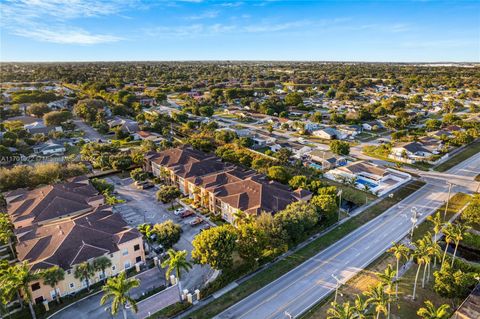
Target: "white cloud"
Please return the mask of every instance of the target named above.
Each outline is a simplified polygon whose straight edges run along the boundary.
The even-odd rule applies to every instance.
[[[113,35],[103,34],[95,34],[80,27],[77,27],[71,24],[71,20],[87,17],[98,17],[118,14],[126,9],[131,7],[135,4],[139,4],[138,0],[117,0],[107,1],[85,0],[7,0],[0,3],[0,11],[2,18],[0,22],[1,27],[9,31],[13,34],[37,40],[56,43],[73,44],[92,44],[117,41],[122,38]]]
[[[194,20],[211,19],[215,18],[219,15],[219,11],[206,11],[202,13],[197,15],[194,15],[186,17],[187,20]]]
[[[77,44],[88,45],[102,43],[115,42],[121,40],[121,38],[116,36],[101,34],[92,34],[82,29],[60,29],[56,30],[46,29],[39,28],[41,29],[33,29],[17,30],[13,32],[17,35],[22,36],[34,39],[41,41],[54,43],[65,44]]]

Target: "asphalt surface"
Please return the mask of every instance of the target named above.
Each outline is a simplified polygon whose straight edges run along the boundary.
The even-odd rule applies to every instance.
[[[473,181],[474,176],[480,173],[480,152],[444,173],[426,173],[423,177],[427,184],[419,190],[371,221],[284,275],[221,313],[215,318],[258,319],[264,319],[297,317],[335,290],[337,283],[333,276],[337,277],[341,283],[345,282],[364,268],[390,247],[392,242],[397,242],[407,235],[412,228],[411,211],[414,206],[419,213],[418,224],[445,202],[448,196],[448,188],[447,181],[464,181],[461,185],[452,187],[452,194],[461,191],[473,192],[479,184]]]

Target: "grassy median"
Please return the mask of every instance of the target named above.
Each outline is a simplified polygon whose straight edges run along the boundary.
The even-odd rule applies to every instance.
[[[441,164],[436,167],[435,170],[441,172],[443,172],[453,167],[474,155],[480,152],[480,141],[476,141],[468,146],[460,152]]]
[[[359,215],[354,217],[326,234],[318,238],[289,256],[257,274],[234,289],[226,293],[205,306],[191,313],[188,317],[197,319],[206,318],[211,318],[222,311],[268,284],[302,263],[317,254],[321,251],[376,217],[395,204],[422,187],[425,183],[418,181],[414,181],[397,190],[392,198],[386,197],[382,201],[371,207]]]

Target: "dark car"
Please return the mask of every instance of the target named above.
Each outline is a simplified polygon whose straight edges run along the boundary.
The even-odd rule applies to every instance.
[[[180,215],[182,217],[180,218],[184,218],[194,215],[194,212],[190,210],[188,210],[184,212]]]

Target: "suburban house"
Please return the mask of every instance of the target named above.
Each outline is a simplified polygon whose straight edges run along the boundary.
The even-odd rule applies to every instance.
[[[133,120],[117,117],[113,119],[108,121],[107,122],[107,123],[110,129],[117,129],[119,128],[122,132],[126,133],[133,134],[139,131],[141,131],[137,122]]]
[[[325,177],[338,182],[354,184],[357,188],[370,191],[380,196],[396,188],[411,179],[411,175],[406,173],[389,168],[385,168],[365,161],[357,161],[331,170],[324,174]]]
[[[347,162],[345,157],[331,152],[330,151],[320,150],[316,149],[307,154],[316,165],[320,165],[321,167],[314,166],[314,167],[325,171],[326,170],[332,169],[338,166],[346,165]]]
[[[77,177],[60,184],[50,185],[31,190],[19,189],[6,194],[7,211],[14,226],[14,232],[17,239],[16,249],[19,262],[27,261],[32,270],[39,270],[57,266],[65,270],[65,277],[57,286],[56,290],[40,281],[32,282],[30,288],[35,303],[52,300],[58,295],[63,296],[74,293],[86,287],[87,283],[74,277],[75,266],[85,261],[91,263],[96,258],[104,256],[110,259],[112,266],[105,270],[105,274],[98,270],[89,282],[91,284],[130,268],[136,264],[144,262],[145,258],[142,236],[137,230],[129,227],[120,215],[112,212],[112,208],[104,204],[104,197],[91,185],[87,177]]]
[[[52,141],[48,141],[46,142],[41,144],[33,147],[34,153],[46,156],[49,155],[55,155],[53,154],[59,155],[63,154],[66,150],[64,144],[58,143],[56,143]]]
[[[400,143],[392,148],[389,158],[395,159],[395,160],[413,163],[417,161],[427,161],[431,160],[432,156],[440,154],[444,148],[444,146],[441,141],[436,139],[432,137],[424,137],[418,141]]]
[[[333,128],[323,128],[325,129],[321,129],[313,131],[312,134],[314,136],[319,137],[323,139],[334,140],[332,139],[337,139],[339,135],[339,132]]]
[[[154,132],[144,131],[139,131],[135,133],[134,132],[133,136],[135,140],[146,140],[151,141],[155,143],[159,143],[164,140],[166,140],[159,134]]]
[[[284,209],[288,204],[300,200],[309,200],[312,195],[309,191],[300,189],[292,191],[289,187],[273,181],[269,181],[265,176],[252,170],[246,170],[235,165],[222,162],[219,158],[188,147],[183,147],[165,150],[161,152],[148,154],[145,163],[145,170],[163,179],[170,184],[178,187],[184,195],[188,196],[197,204],[206,208],[211,212],[220,215],[228,222],[233,222],[235,213],[240,210],[250,214],[257,215],[264,211],[272,214]]]
[[[371,131],[380,128],[382,128],[382,124],[380,122],[376,121],[369,121],[371,122],[362,123],[362,127],[364,130]]]

